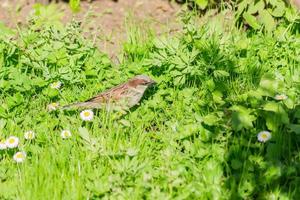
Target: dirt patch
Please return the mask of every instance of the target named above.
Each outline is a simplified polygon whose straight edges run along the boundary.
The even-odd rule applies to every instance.
[[[181,8],[178,4],[165,0],[121,0],[117,1],[107,0],[95,0],[91,2],[83,1],[81,4],[81,8],[79,12],[75,14],[71,12],[71,11],[67,4],[62,2],[58,3],[58,7],[63,10],[64,14],[63,22],[67,22],[74,18],[82,22],[83,28],[90,31],[92,33],[94,33],[101,42],[96,43],[100,50],[107,52],[113,58],[120,50],[120,45],[126,38],[126,22],[128,19],[137,23],[143,23],[154,30],[158,34],[178,29],[178,23],[176,23],[176,15]],[[10,27],[14,27],[18,23],[26,23],[27,17],[32,10],[34,4],[34,0],[0,0],[0,21],[2,21]]]

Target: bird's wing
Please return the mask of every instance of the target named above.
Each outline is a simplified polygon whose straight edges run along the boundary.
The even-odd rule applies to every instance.
[[[128,89],[128,85],[126,83],[122,83],[124,84],[121,84],[108,90],[101,93],[100,93],[94,97],[84,102],[100,103],[104,103],[113,102],[118,100],[124,97],[124,93],[126,93]]]
[[[138,90],[137,91],[137,86],[143,83],[144,81],[142,80],[136,79],[132,79],[127,82],[116,86],[97,95],[83,102],[76,103],[65,106],[62,108],[65,109],[82,107],[89,108],[99,108],[103,107],[103,104],[107,104],[110,105],[111,103],[125,106],[128,102],[130,107],[136,104],[141,98],[141,96],[137,95],[140,97],[136,98],[135,99],[136,94],[143,94],[144,93]]]

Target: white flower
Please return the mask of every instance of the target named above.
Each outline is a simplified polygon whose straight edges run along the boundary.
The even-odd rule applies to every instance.
[[[274,98],[274,99],[279,100],[286,100],[288,97],[284,94],[277,94]]]
[[[66,139],[72,136],[71,132],[68,130],[63,130],[61,133],[61,137],[64,139]]]
[[[59,106],[59,103],[54,103],[56,102],[49,104],[47,107],[48,111],[52,111],[56,110]]]
[[[93,111],[91,110],[85,110],[81,112],[80,115],[81,119],[84,121],[91,121],[93,119],[94,115]]]
[[[0,143],[0,150],[4,150],[7,149],[6,141],[5,140],[1,140]]]
[[[6,146],[9,148],[14,148],[18,147],[19,142],[19,138],[15,136],[10,136],[6,141]]]
[[[24,161],[26,157],[26,153],[24,152],[18,152],[14,154],[13,159],[18,163],[20,163]]]
[[[148,173],[144,173],[143,178],[144,182],[150,181],[152,179],[152,175]]]
[[[138,151],[135,149],[129,148],[126,153],[127,155],[132,157],[137,155]]]
[[[53,89],[60,89],[60,88],[62,84],[60,81],[56,81],[58,82],[54,82],[50,84],[50,87]]]
[[[263,142],[265,142],[271,139],[271,133],[268,131],[263,131],[259,132],[257,136],[258,140],[258,141]]]
[[[35,132],[31,130],[24,133],[24,138],[27,140],[31,140],[35,138]]]

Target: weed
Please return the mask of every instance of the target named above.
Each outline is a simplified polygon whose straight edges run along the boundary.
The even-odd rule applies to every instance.
[[[47,23],[37,26],[35,19],[29,27],[22,27],[16,31],[0,27],[8,37],[0,37],[0,126],[1,140],[13,135],[19,139],[18,147],[0,150],[0,197],[4,199],[98,199],[102,198],[141,199],[264,199],[272,198],[296,199],[300,196],[299,183],[299,123],[300,117],[299,94],[300,89],[299,72],[299,37],[293,29],[287,28],[283,34],[280,30],[272,36],[263,32],[244,31],[232,28],[232,32],[222,34],[209,30],[210,25],[198,26],[190,16],[185,16],[182,32],[169,36],[143,38],[138,29],[131,32],[130,39],[125,45],[124,58],[119,66],[115,66],[107,57],[82,36],[79,24],[74,22],[65,27]],[[118,84],[141,72],[148,74],[158,82],[157,86],[148,91],[140,105],[125,115],[101,110],[94,110],[90,121],[82,121],[79,111],[61,111],[56,109],[56,101],[61,105],[84,100],[99,92]],[[27,153],[16,163],[13,159],[18,151]],[[23,137],[30,131],[35,132],[35,137],[30,140]],[[52,111],[46,110],[50,103]],[[290,26],[284,23],[280,27]]]

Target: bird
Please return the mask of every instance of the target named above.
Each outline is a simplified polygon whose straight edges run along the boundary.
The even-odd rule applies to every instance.
[[[145,91],[151,86],[155,85],[157,83],[146,75],[137,75],[126,82],[118,85],[106,91],[102,92],[91,98],[83,102],[75,103],[70,104],[62,107],[62,110],[75,108],[76,109],[80,108],[89,109],[98,109],[105,108],[108,110],[128,110],[134,106],[139,104],[140,101],[143,96]]]

